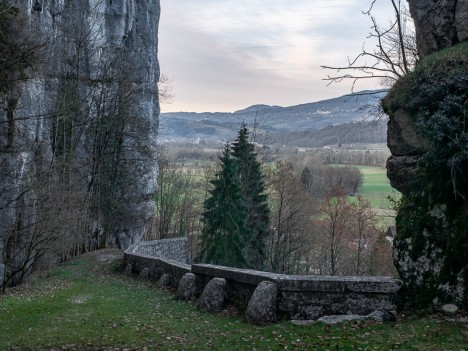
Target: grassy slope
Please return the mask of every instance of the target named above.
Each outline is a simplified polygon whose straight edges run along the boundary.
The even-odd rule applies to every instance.
[[[113,271],[118,262],[102,261],[98,259],[108,257],[109,252],[103,251],[77,258],[33,280],[28,286],[10,291],[7,295],[0,298],[0,323],[1,327],[0,350],[42,350],[47,349],[80,350],[113,350],[118,347],[133,350],[349,350],[462,350],[468,345],[468,327],[458,322],[449,322],[442,319],[413,317],[401,323],[378,324],[364,323],[348,323],[331,327],[320,324],[304,327],[295,326],[288,321],[262,328],[246,324],[240,317],[213,315],[199,312],[192,303],[175,302],[172,294],[156,289],[153,284],[122,276]]]

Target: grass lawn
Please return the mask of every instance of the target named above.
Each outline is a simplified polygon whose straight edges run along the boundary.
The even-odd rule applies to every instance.
[[[0,323],[1,327],[0,350],[217,350],[443,350],[468,350],[468,326],[460,321],[449,321],[440,316],[424,317],[413,316],[402,322],[383,324],[364,322],[328,326],[323,324],[301,327],[286,321],[266,327],[258,327],[245,323],[242,317],[229,312],[224,316],[199,312],[193,304],[175,301],[172,293],[157,289],[153,284],[124,276],[114,271],[119,262],[121,254],[116,251],[104,250],[82,256],[40,275],[36,275],[32,281],[23,287],[9,290],[6,295],[0,297]]]

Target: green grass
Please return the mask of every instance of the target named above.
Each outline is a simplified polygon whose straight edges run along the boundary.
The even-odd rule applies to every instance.
[[[381,227],[385,229],[394,224],[395,211],[392,209],[392,205],[388,198],[389,197],[396,199],[397,201],[401,196],[399,192],[392,188],[386,174],[386,170],[380,167],[362,166],[356,166],[362,173],[364,178],[363,185],[360,187],[359,192],[363,197],[369,201],[371,206],[380,218],[379,223]]]
[[[116,265],[96,260],[99,255],[85,255],[36,278],[25,287],[11,290],[8,294],[0,298],[0,323],[1,327],[0,350],[43,350],[47,349],[80,350],[93,350],[121,348],[132,350],[325,350],[462,350],[468,345],[468,330],[466,324],[447,321],[441,318],[421,317],[414,316],[403,322],[383,324],[369,323],[347,323],[337,326],[329,326],[318,324],[304,327],[296,326],[287,321],[265,327],[258,327],[245,323],[242,317],[216,315],[199,312],[193,304],[175,301],[172,294],[158,289],[153,284],[126,277],[114,272]]]
[[[401,194],[399,192],[392,188],[386,174],[386,170],[381,167],[355,165],[351,165],[357,168],[363,173],[363,183],[359,190],[359,194],[363,196],[367,200],[368,200],[372,208],[376,213],[379,218],[379,226],[386,230],[390,226],[395,225],[395,212],[392,207],[391,202],[387,199],[390,197],[396,200],[400,198]],[[341,167],[346,165],[332,165]],[[351,202],[353,199],[351,196]]]

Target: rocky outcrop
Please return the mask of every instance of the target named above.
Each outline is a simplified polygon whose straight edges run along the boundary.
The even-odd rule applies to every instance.
[[[34,38],[34,61],[12,72],[0,65],[0,77],[12,78],[0,88],[0,170],[0,241],[3,252],[0,264],[9,272],[26,267],[51,249],[60,261],[80,252],[107,246],[125,248],[140,240],[154,209],[153,195],[156,189],[156,143],[159,109],[157,86],[159,71],[157,56],[157,34],[160,8],[158,0],[19,1],[10,0],[1,4],[9,8],[14,21],[22,21],[23,32],[16,28],[10,33],[20,44],[24,38]]]
[[[465,174],[468,169],[468,158],[466,152],[468,145],[466,117],[468,96],[468,41],[424,57],[413,72],[399,80],[382,101],[385,112],[389,115],[388,130],[388,145],[392,153],[387,162],[387,174],[393,186],[403,193],[396,219],[396,236],[394,240],[394,263],[403,281],[402,292],[407,302],[415,306],[425,306],[435,297],[447,302],[454,302],[468,306],[468,273],[466,268],[468,263],[468,213],[466,200],[468,196],[468,181]],[[423,25],[435,33],[444,29],[434,17]],[[431,47],[430,51],[452,43],[441,41]],[[445,37],[449,37],[455,32],[446,28]],[[437,20],[444,21],[449,19],[448,15]],[[418,44],[425,46],[430,45],[424,41]],[[442,5],[437,11],[446,11]],[[459,1],[457,7],[464,3]],[[441,40],[440,32],[437,37]]]
[[[425,0],[408,0],[411,14],[414,20],[416,32],[418,49],[421,57],[451,46],[468,39],[468,0],[433,0],[429,1]]]

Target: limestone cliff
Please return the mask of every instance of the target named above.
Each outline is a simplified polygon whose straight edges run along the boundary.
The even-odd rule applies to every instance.
[[[399,80],[383,100],[384,111],[390,116],[388,124],[388,145],[392,153],[387,163],[387,173],[392,185],[403,194],[396,219],[397,235],[394,240],[394,262],[403,282],[403,292],[408,302],[415,306],[422,307],[436,297],[441,301],[454,302],[468,307],[468,180],[466,176],[468,169],[468,127],[466,120],[468,109],[468,41],[424,57],[413,72]]]
[[[415,23],[418,49],[421,57],[426,55],[451,46],[468,39],[468,0],[408,0],[410,11]]]
[[[0,41],[8,48],[0,54],[6,62],[10,53],[18,65],[0,65],[0,73],[4,79],[0,92],[0,283],[7,278],[10,284],[20,280],[38,258],[52,252],[51,259],[65,259],[71,255],[105,246],[127,247],[140,239],[153,212],[153,195],[156,189],[156,143],[159,109],[157,86],[159,71],[157,56],[157,35],[160,10],[159,0],[8,0],[0,5],[0,16],[8,22],[2,22],[6,30]],[[28,54],[35,58],[28,61]],[[21,27],[14,24],[23,21]]]

